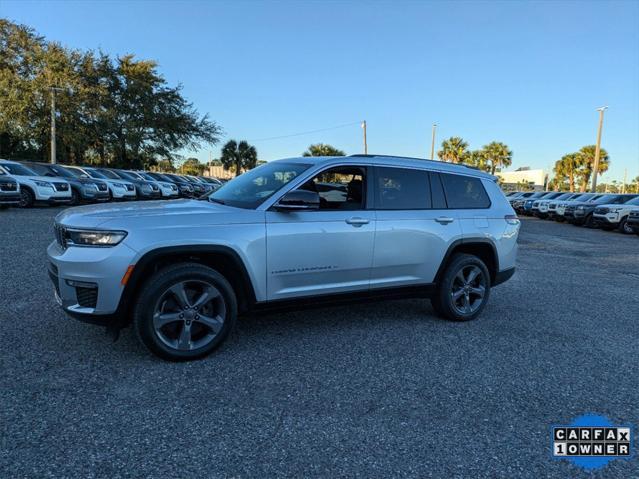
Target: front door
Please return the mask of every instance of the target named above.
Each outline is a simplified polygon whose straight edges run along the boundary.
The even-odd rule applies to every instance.
[[[320,209],[295,212],[266,211],[267,242],[267,282],[268,300],[274,300],[352,291],[365,291],[369,288],[375,231],[375,211],[366,209],[367,167],[353,165],[335,167],[325,170],[298,188],[319,192]]]

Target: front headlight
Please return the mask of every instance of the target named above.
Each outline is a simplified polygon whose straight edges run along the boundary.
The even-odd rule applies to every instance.
[[[44,181],[37,181],[36,179],[35,184],[39,187],[49,188],[53,189],[53,185],[51,183]]]
[[[623,207],[618,207],[614,208],[610,208],[609,211],[609,212],[613,213],[617,213],[621,211],[622,209],[623,211]]]
[[[66,229],[66,244],[69,246],[99,246],[110,247],[118,244],[127,236],[127,232],[123,231],[110,231],[88,230],[80,230]]]

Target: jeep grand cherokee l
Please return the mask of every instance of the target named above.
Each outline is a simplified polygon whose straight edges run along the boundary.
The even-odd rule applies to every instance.
[[[236,177],[210,195],[209,201],[182,200],[131,205],[94,205],[67,209],[55,219],[55,241],[48,247],[49,269],[57,300],[67,314],[77,319],[119,328],[131,321],[140,340],[152,353],[169,360],[195,359],[209,354],[227,337],[239,313],[311,303],[403,296],[430,297],[435,311],[448,319],[462,321],[475,319],[485,307],[492,288],[513,276],[520,222],[492,176],[467,167],[442,162],[370,155],[356,155],[348,157],[295,158],[270,162]]]

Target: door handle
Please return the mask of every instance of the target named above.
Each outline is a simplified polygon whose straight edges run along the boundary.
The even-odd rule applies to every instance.
[[[356,227],[359,227],[363,225],[367,224],[371,221],[369,220],[364,218],[358,217],[352,217],[354,218],[346,219],[345,221],[346,223]]]
[[[454,221],[454,218],[450,217],[443,217],[443,216],[435,219],[435,221],[439,223],[444,225],[450,223]]]

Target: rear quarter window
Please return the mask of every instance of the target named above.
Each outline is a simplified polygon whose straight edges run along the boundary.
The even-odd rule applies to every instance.
[[[483,184],[479,178],[453,174],[444,173],[440,174],[446,197],[448,207],[454,209],[483,209],[488,208],[492,205],[490,199],[484,188]]]

